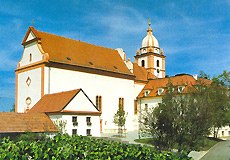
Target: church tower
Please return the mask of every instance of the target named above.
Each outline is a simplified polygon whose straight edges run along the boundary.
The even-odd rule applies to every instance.
[[[151,24],[149,20],[148,25],[147,34],[145,38],[142,41],[142,45],[139,51],[136,52],[135,60],[138,65],[146,68],[148,72],[150,72],[154,75],[159,78],[164,78],[165,76],[165,56],[163,51],[159,46],[158,40],[153,36],[152,31]]]

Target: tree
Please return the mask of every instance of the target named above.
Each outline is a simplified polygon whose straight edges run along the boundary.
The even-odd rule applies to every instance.
[[[118,126],[118,134],[122,135],[123,133],[123,127],[125,127],[126,118],[126,114],[124,110],[123,111],[122,107],[119,107],[116,113],[115,113],[113,122]]]
[[[210,135],[212,127],[214,132],[214,136],[216,139],[219,128],[230,124],[230,79],[230,72],[224,71],[221,75],[215,78],[211,81],[204,79],[198,79],[197,83],[189,88],[186,94],[182,94],[173,92],[174,87],[170,81],[167,87],[167,92],[162,98],[162,102],[153,110],[151,110],[144,114],[143,127],[143,131],[148,133],[152,136],[154,140],[154,144],[160,149],[168,149],[176,147],[180,150],[185,149],[185,150],[198,149],[199,146],[203,144],[204,136]],[[204,73],[202,75],[208,76]]]
[[[210,120],[210,113],[208,109],[208,105],[202,97],[206,96],[205,91],[201,85],[199,90],[192,88],[190,90],[190,94],[176,94],[172,91],[174,87],[170,82],[167,87],[167,93],[163,96],[162,101],[155,109],[151,110],[144,114],[144,118],[143,122],[144,128],[143,127],[144,132],[150,133],[154,140],[154,144],[161,150],[166,149],[178,148],[179,151],[184,150],[189,151],[198,148],[200,143],[202,143],[203,137],[209,134],[209,128],[211,127]]]
[[[11,107],[10,112],[15,112],[15,104],[13,104],[12,109]]]
[[[219,129],[220,128],[227,125],[230,125],[230,91],[229,93],[230,87],[230,72],[225,71],[224,70],[222,74],[218,76],[213,78],[213,81],[211,85],[208,90],[208,93],[210,101],[210,107],[212,110],[212,118],[213,134],[214,138],[217,138],[217,136]]]
[[[67,121],[66,120],[56,119],[57,120],[53,120],[53,122],[57,128],[60,133],[65,133],[66,131],[66,127]]]

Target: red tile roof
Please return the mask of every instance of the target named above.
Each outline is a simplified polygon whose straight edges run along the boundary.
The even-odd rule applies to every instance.
[[[211,84],[211,81],[206,79],[201,79],[200,77],[197,81],[193,76],[189,75],[184,74],[186,75],[184,75],[180,75],[167,78],[162,78],[150,80],[148,82],[138,96],[138,98],[140,98],[145,97],[144,92],[147,90],[151,91],[150,92],[147,97],[154,97],[161,96],[165,94],[167,89],[167,83],[168,85],[170,81],[171,82],[173,86],[177,87],[179,86],[183,86],[185,87],[183,91],[183,93],[187,93],[190,88],[198,83],[200,80],[202,84],[207,85]],[[163,88],[164,90],[164,92],[160,95],[158,95],[158,90],[159,88]],[[175,88],[175,92],[177,92],[177,88]]]
[[[135,76],[135,81],[141,81],[146,82],[150,79],[156,79],[157,77],[152,74],[153,73],[147,72],[146,68],[140,66],[139,67],[137,63],[133,63],[133,73]]]
[[[62,92],[51,94],[44,95],[28,112],[29,113],[38,113],[36,112],[54,114],[58,113],[67,114],[72,113],[70,114],[88,115],[101,115],[101,112],[97,111],[94,112],[90,111],[79,111],[65,110],[65,108],[76,95],[81,91],[84,93],[81,89],[78,89],[74,90]],[[93,105],[94,105],[90,100],[89,100],[92,104]],[[88,98],[87,95],[86,97]]]
[[[44,113],[26,113],[6,112],[0,112],[0,133],[6,133],[25,132],[57,132],[58,130],[48,116]]]
[[[29,27],[29,28],[26,35],[23,40],[22,44],[24,45],[27,43],[26,40],[31,30],[39,40],[41,45],[44,52],[48,53],[50,62],[55,62],[73,65],[78,66],[103,70],[122,74],[129,75],[133,76],[133,75],[126,66],[119,54],[116,50],[99,46],[94,45],[79,41],[59,36],[52,34],[39,31],[32,27]]]
[[[44,95],[29,111],[29,113],[33,113],[37,112],[46,113],[61,112],[74,97],[78,94],[81,89],[77,89],[75,90],[62,92],[51,94]]]

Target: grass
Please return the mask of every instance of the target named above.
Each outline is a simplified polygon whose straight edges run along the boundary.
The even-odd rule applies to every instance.
[[[206,137],[204,141],[204,146],[200,147],[199,150],[203,151],[207,151],[208,150],[213,146],[219,142],[223,141],[223,140],[216,138],[210,137]]]
[[[138,143],[140,143],[152,145],[153,143],[153,139],[151,138],[145,138],[143,139],[135,139],[134,141]]]
[[[201,151],[205,151],[208,150],[213,146],[219,142],[224,140],[218,139],[217,139],[210,137],[206,137],[204,140],[204,146],[202,146],[198,149]],[[153,139],[151,138],[146,138],[142,139],[136,139],[133,141],[144,144],[153,145]]]

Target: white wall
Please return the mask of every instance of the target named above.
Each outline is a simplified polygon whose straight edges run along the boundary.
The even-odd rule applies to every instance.
[[[139,105],[141,106],[141,110],[144,110],[145,108],[145,104],[148,104],[148,108],[150,109],[154,108],[158,106],[158,104],[162,102],[162,98],[158,97],[160,98],[153,98],[149,99],[151,98],[145,98],[147,99],[144,98],[139,101]]]
[[[160,57],[154,56],[154,68],[156,68],[156,70],[154,70],[154,76],[155,74],[158,78],[162,78],[163,77],[162,74],[163,74],[162,69],[163,65],[162,67],[163,63],[162,65],[162,58]],[[159,60],[159,67],[157,67],[157,60]],[[157,74],[157,69],[160,69],[160,72],[158,73]]]
[[[96,97],[97,95],[102,96],[102,113],[101,117],[102,121],[102,128],[105,132],[111,129],[118,129],[113,122],[113,117],[116,112],[118,108],[119,97],[124,98],[124,104],[125,110],[128,114],[127,118],[126,125],[127,130],[132,130],[136,129],[134,123],[135,119],[134,112],[134,101],[135,97],[134,92],[134,81],[125,79],[111,77],[99,75],[73,71],[55,68],[51,68],[45,67],[45,94],[71,90],[74,89],[82,88],[83,90],[93,102],[95,105]]]
[[[85,111],[98,112],[98,111],[93,105],[87,98],[81,90],[75,97],[66,107],[64,110],[73,111]]]
[[[138,65],[141,66],[142,66],[142,62],[140,61],[144,60],[145,62],[145,68],[149,67],[148,66],[148,60],[147,56],[143,57],[138,58]]]
[[[86,136],[86,131],[87,129],[91,129],[91,132],[92,136],[99,137],[100,137],[100,118],[99,116],[85,115],[74,115],[68,114],[70,115],[49,115],[52,121],[60,120],[64,120],[66,123],[66,127],[65,129],[67,134],[72,135],[72,129],[77,129],[77,134],[79,135]],[[77,120],[78,124],[77,126],[73,126],[72,119],[73,116],[77,116]],[[92,125],[91,126],[87,126],[86,119],[86,117],[91,117],[91,121]]]
[[[18,74],[18,97],[17,101],[18,105],[18,112],[24,112],[27,106],[26,102],[26,98],[29,97],[32,99],[30,107],[34,106],[35,103],[39,100],[40,100],[41,96],[41,68],[36,68],[38,69],[31,70],[24,72]],[[29,86],[28,86],[26,82],[29,76],[30,80],[31,78],[31,82]]]
[[[25,46],[23,54],[21,59],[19,63],[20,65],[20,67],[31,64],[32,63],[37,62],[42,60],[42,54],[39,49],[36,43],[37,42],[34,42]],[[32,56],[32,61],[30,61],[30,53]]]

